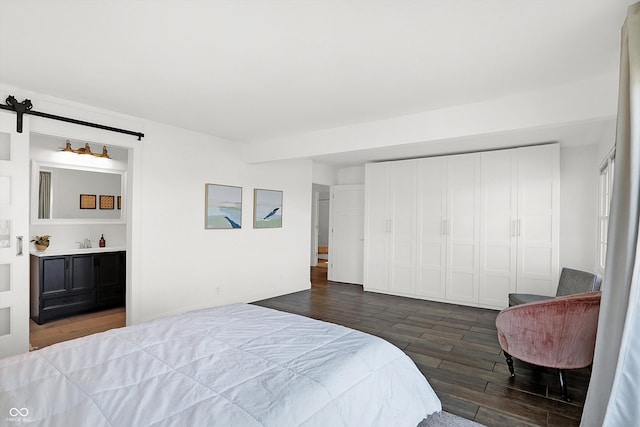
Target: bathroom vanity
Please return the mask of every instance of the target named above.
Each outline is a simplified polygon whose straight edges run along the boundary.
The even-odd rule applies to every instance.
[[[67,317],[78,313],[124,305],[125,301],[126,251],[121,247],[96,248],[61,250],[42,252],[32,252],[30,258],[30,307],[31,317],[37,324],[43,324],[51,320]]]

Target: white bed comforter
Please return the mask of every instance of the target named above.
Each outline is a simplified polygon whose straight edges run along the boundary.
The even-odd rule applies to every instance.
[[[62,343],[26,354],[0,360],[0,425],[6,425],[79,426],[295,426],[415,426],[430,413],[441,410],[441,403],[430,386],[411,360],[400,350],[382,339],[340,326],[252,305],[235,304],[177,315]]]

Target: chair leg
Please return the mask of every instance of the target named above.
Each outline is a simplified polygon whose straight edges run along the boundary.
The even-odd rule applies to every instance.
[[[512,356],[505,351],[503,350],[504,355],[510,372],[510,376],[514,379],[515,375],[514,369]]]
[[[571,400],[568,397],[566,379],[565,375],[564,370],[560,369],[558,369],[560,381],[560,383],[562,391],[562,399],[568,402]]]

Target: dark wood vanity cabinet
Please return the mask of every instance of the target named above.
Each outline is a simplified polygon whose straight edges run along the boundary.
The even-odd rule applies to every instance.
[[[85,254],[79,254],[55,256],[31,256],[31,318],[38,324],[76,314],[81,312],[110,307],[124,305],[125,299],[126,251]]]

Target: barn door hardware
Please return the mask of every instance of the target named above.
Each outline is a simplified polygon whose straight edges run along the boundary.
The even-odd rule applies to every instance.
[[[0,104],[0,109],[2,109],[16,112],[17,118],[17,132],[22,134],[23,122],[23,118],[24,114],[28,114],[36,116],[76,124],[101,129],[113,132],[121,133],[136,136],[140,140],[144,135],[143,133],[117,128],[70,118],[36,111],[32,110],[33,106],[31,101],[28,98],[19,103],[15,97],[10,95],[5,100],[6,105]]]

